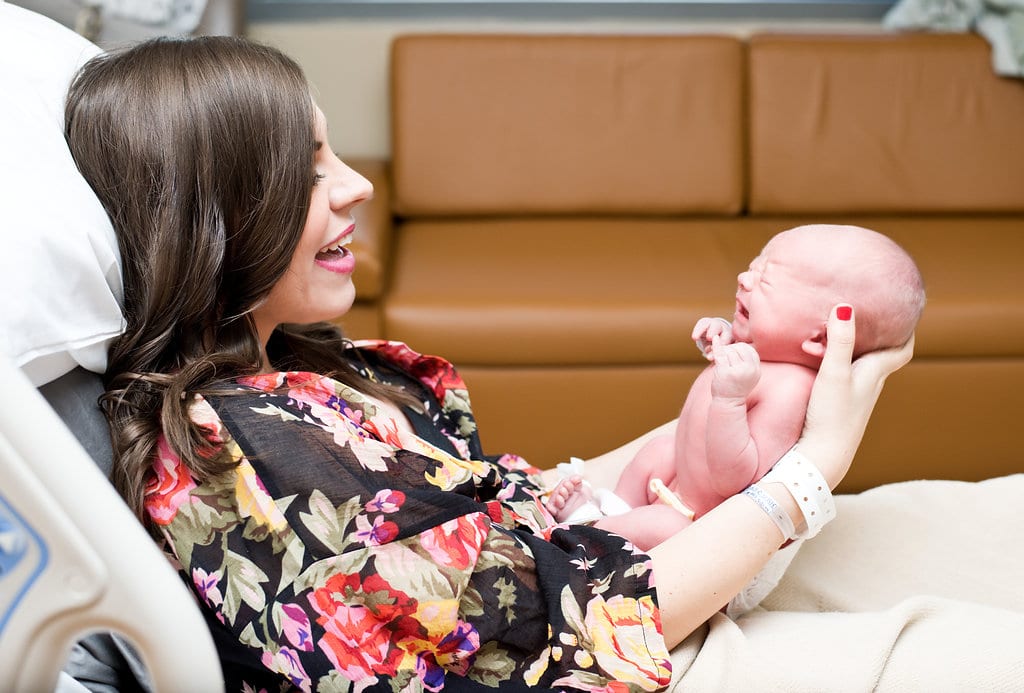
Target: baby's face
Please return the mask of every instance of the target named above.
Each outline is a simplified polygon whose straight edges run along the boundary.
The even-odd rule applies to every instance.
[[[748,269],[738,275],[735,313],[732,320],[734,340],[753,344],[764,361],[802,361],[806,359],[800,346],[804,341],[823,331],[830,307],[836,299],[829,264],[820,254],[828,250],[808,236],[784,233],[774,238],[751,263]]]

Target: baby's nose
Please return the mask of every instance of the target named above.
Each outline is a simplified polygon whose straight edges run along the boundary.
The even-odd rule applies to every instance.
[[[737,278],[737,282],[740,289],[744,291],[751,291],[753,287],[753,273],[749,270],[740,273]]]

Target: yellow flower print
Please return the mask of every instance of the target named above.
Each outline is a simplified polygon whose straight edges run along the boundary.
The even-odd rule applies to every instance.
[[[288,526],[287,521],[273,499],[267,492],[250,463],[243,458],[236,468],[236,481],[235,492],[238,502],[240,517],[251,517],[261,524],[268,527],[273,531],[281,531]],[[231,441],[230,446],[237,448],[235,443]],[[230,450],[233,456],[237,450]]]
[[[651,597],[646,596],[639,599],[616,595],[607,600],[597,597],[588,602],[585,623],[594,645],[594,656],[602,670],[614,680],[635,684],[643,690],[653,691],[668,685],[671,677],[671,670],[662,635],[657,631],[657,609]]]

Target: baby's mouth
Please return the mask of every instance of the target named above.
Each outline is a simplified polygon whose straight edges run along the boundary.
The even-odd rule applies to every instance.
[[[736,315],[744,319],[749,319],[749,312],[745,306],[737,299],[736,304]]]

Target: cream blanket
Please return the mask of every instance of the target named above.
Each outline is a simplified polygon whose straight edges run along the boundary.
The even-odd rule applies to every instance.
[[[1024,692],[1024,473],[981,482],[919,481],[888,485],[856,495],[837,496],[838,517],[821,534],[801,547],[781,583],[758,608],[734,622],[720,613],[673,651],[673,689],[687,693],[712,692],[893,691]]]

